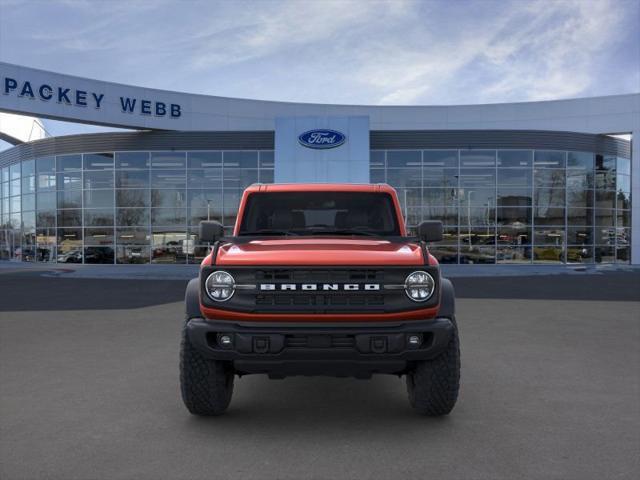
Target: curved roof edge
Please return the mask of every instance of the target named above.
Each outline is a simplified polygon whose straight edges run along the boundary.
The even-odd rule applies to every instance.
[[[52,137],[18,145],[0,153],[0,165],[4,166],[22,160],[52,155],[111,151],[224,150],[274,150],[274,131],[240,132],[112,132]],[[420,130],[387,131],[371,130],[370,135],[370,149],[381,149],[539,149],[585,151],[631,158],[631,142],[622,139],[585,133],[531,130]]]
[[[494,104],[463,105],[383,106],[296,103],[221,97],[145,88],[67,75],[0,62],[0,79],[4,88],[8,78],[10,90],[0,95],[0,111],[82,123],[142,130],[208,131],[250,131],[273,130],[276,117],[307,116],[369,116],[372,130],[423,130],[502,129],[574,131],[590,133],[626,133],[640,130],[640,93],[574,99]]]

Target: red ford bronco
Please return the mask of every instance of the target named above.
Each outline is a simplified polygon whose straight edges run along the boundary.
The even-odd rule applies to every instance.
[[[188,410],[195,415],[217,415],[223,413],[230,403],[235,375],[266,374],[272,379],[295,375],[322,375],[368,378],[375,373],[405,375],[410,404],[421,414],[436,416],[450,413],[458,397],[460,366],[459,340],[454,311],[454,292],[451,282],[441,277],[437,260],[428,252],[427,243],[442,240],[441,222],[424,222],[418,226],[418,237],[408,237],[395,190],[388,185],[318,184],[252,185],[243,194],[233,235],[224,238],[222,225],[214,221],[200,223],[200,240],[213,244],[210,254],[202,261],[199,278],[189,282],[186,292],[186,320],[183,328],[180,358],[181,395]]]

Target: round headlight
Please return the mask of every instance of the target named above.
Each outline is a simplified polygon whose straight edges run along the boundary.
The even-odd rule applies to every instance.
[[[405,292],[410,299],[417,302],[423,302],[428,300],[432,296],[435,289],[435,282],[433,278],[429,273],[422,271],[416,271],[407,276],[405,283]]]
[[[205,288],[208,295],[212,300],[220,302],[229,300],[233,295],[235,291],[235,280],[230,274],[224,271],[215,271],[209,275],[205,283]]]

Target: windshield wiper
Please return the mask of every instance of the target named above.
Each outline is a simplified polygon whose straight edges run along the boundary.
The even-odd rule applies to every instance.
[[[245,232],[240,232],[239,236],[253,236],[266,235],[270,235],[281,236],[298,235],[297,233],[290,231],[285,230],[265,229],[260,229],[255,231]]]

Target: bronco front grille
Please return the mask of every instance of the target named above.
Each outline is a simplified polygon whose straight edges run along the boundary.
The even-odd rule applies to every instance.
[[[230,266],[223,268],[209,267],[203,270],[203,283],[209,273],[217,269],[223,269],[233,276],[238,286],[233,296],[226,302],[212,302],[203,291],[201,297],[207,307],[251,313],[274,314],[285,313],[316,314],[353,313],[363,314],[391,313],[425,308],[437,304],[438,298],[437,292],[433,295],[433,299],[421,304],[417,304],[409,299],[403,287],[407,275],[416,270],[430,271],[437,283],[438,276],[437,267],[421,266],[331,267],[275,267],[261,266],[255,267]]]
[[[256,305],[261,306],[343,306],[384,307],[384,295],[372,294],[343,294],[339,295],[331,294],[310,294],[307,292],[301,292],[297,294],[256,294],[255,299]]]

